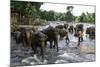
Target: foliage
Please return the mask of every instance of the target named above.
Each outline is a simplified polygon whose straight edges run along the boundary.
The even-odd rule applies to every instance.
[[[74,8],[73,6],[67,6],[66,8],[66,12],[64,13],[60,13],[52,11],[47,11],[43,10],[45,11],[41,10],[40,9],[40,8],[43,3],[41,2],[42,3],[38,2],[31,2],[27,1],[29,2],[21,1],[15,1],[11,0],[11,11],[13,11],[13,10],[19,14],[22,15],[21,19],[22,19],[24,20],[20,22],[26,24],[35,24],[39,25],[41,23],[39,22],[33,22],[35,21],[39,18],[44,21],[44,20],[51,21],[68,21],[69,22],[76,21],[76,20],[80,22],[95,22],[95,13],[90,13],[86,12],[88,13],[83,13],[79,16],[74,16],[72,12]],[[23,19],[23,15],[25,18]],[[13,21],[13,16],[12,19]],[[18,20],[18,17],[17,18]]]
[[[11,1],[11,10],[17,12],[18,14],[23,15],[27,18],[28,18],[28,22],[26,23],[31,24],[33,20],[37,18],[39,16],[39,12],[40,10],[39,9],[42,4],[43,3],[37,2],[32,2],[18,1]]]
[[[74,19],[74,15],[72,13],[74,7],[72,6],[68,6],[67,8],[67,12],[65,16],[65,20],[69,22],[72,22]]]
[[[74,7],[72,6],[67,6],[67,10],[71,12],[72,12],[72,11]]]
[[[55,12],[53,11],[47,11],[49,12],[45,11],[41,11],[41,17],[42,19],[46,19],[48,21],[54,21],[55,20],[54,16]]]
[[[66,21],[70,22],[73,21],[74,17],[72,13],[69,11],[67,12],[65,17]]]
[[[83,12],[79,19],[79,22],[91,22],[91,23],[95,22],[95,13],[89,13],[87,12],[86,14],[84,13]]]

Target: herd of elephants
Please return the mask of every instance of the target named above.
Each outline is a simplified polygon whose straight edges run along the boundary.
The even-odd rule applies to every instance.
[[[70,39],[68,33],[73,34],[74,34],[74,36],[78,38],[78,42],[77,47],[81,46],[80,45],[80,41],[81,43],[84,39],[83,38],[84,27],[83,29],[84,25],[82,24],[78,24],[74,27],[73,25],[70,25],[66,23],[63,25],[58,25],[54,27],[50,26],[47,27],[47,28],[40,31],[36,30],[34,27],[34,26],[31,28],[22,27],[18,28],[12,32],[11,33],[11,37],[13,37],[13,38],[16,42],[16,44],[22,43],[24,45],[22,46],[27,48],[27,46],[30,46],[32,49],[34,53],[35,54],[40,53],[40,55],[43,59],[44,57],[44,53],[45,49],[48,44],[46,43],[49,42],[50,44],[50,48],[54,48],[58,51],[57,52],[59,51],[58,42],[58,41],[63,39],[64,38],[66,39],[66,43],[68,46]],[[95,39],[95,27],[91,26],[86,29],[86,34],[88,34],[90,39]],[[36,49],[39,48],[40,48],[40,50]]]

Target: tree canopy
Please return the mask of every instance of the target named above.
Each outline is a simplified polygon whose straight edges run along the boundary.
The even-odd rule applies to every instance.
[[[82,22],[95,22],[95,13],[87,13],[89,12],[85,13],[84,12],[79,16],[74,16],[73,13],[74,6],[68,6],[66,7],[66,11],[67,12],[63,13],[56,12],[52,10],[51,11],[41,10],[40,8],[43,3],[41,2],[33,2],[27,1],[29,2],[25,1],[17,1],[11,0],[11,13],[15,12],[16,14],[16,12],[20,15],[22,16],[20,20],[24,17],[23,16],[26,18],[22,19],[27,22],[24,24],[29,24],[33,23],[34,20],[38,18],[43,19],[49,21],[65,21],[69,22],[76,21],[77,18],[77,21]],[[27,18],[28,21],[26,21]],[[22,23],[21,20],[20,22]]]

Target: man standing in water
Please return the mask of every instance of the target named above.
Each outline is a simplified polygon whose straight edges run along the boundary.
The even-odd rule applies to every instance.
[[[83,33],[84,32],[80,31],[78,33],[78,46],[77,44],[78,48],[80,46],[80,42],[83,41]]]

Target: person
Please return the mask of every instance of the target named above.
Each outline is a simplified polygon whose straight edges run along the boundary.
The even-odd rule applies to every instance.
[[[65,30],[66,42],[68,46],[69,43],[69,38],[68,33],[68,29],[66,30],[67,29],[62,29]]]
[[[78,33],[78,45],[76,46],[80,46],[80,42],[83,41],[83,33],[84,32],[80,31]]]

